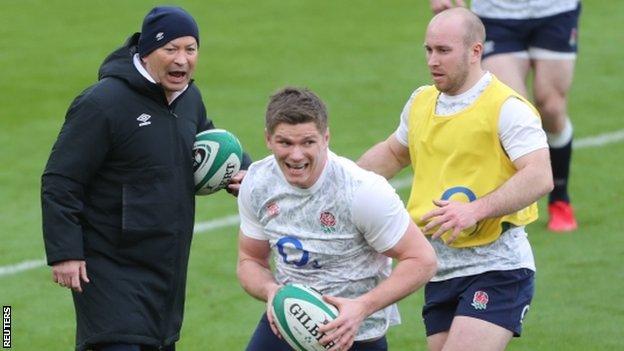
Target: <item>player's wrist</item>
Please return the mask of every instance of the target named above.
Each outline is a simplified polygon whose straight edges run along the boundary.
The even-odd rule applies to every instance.
[[[378,304],[379,299],[376,298],[369,293],[360,296],[353,300],[357,303],[359,312],[358,313],[363,320],[381,308]]]
[[[275,295],[277,291],[281,286],[281,285],[276,282],[270,282],[265,285],[264,292],[265,300],[268,301],[272,299]]]
[[[482,199],[479,199],[470,203],[469,204],[473,207],[472,210],[475,222],[478,222],[484,219],[489,217],[490,213],[488,206],[487,207],[488,202]]]

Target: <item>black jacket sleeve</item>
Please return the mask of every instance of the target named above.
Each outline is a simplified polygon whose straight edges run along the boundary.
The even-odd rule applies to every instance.
[[[54,174],[44,174],[42,178],[42,189],[41,193],[42,209],[43,233],[48,265],[67,260],[79,260],[84,259],[82,230],[80,220],[80,215],[83,209],[83,202],[84,194],[83,185],[69,178]]]
[[[42,177],[41,199],[42,205],[42,219],[43,233],[48,264],[66,260],[84,258],[81,214],[84,210],[85,192],[91,178],[99,169],[108,151],[110,143],[108,122],[95,103],[90,102],[83,94],[74,100],[67,113],[66,119],[54,146]]]

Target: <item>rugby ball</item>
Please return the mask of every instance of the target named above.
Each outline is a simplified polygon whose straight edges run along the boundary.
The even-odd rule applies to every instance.
[[[208,195],[226,187],[232,178],[240,169],[243,154],[242,147],[238,139],[231,133],[222,129],[210,129],[197,134],[193,148],[193,164],[195,191],[196,195]]]
[[[287,284],[280,288],[274,297],[272,303],[272,310],[275,324],[276,324],[280,333],[284,339],[294,350],[301,351],[323,351],[332,346],[332,342],[324,347],[318,341],[326,334],[318,332],[318,327],[335,319],[338,315],[338,310],[332,305],[324,301],[320,293],[312,288],[298,284]]]

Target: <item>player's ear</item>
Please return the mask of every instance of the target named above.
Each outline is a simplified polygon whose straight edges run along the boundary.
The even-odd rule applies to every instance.
[[[474,43],[473,42],[471,53],[471,62],[479,62],[481,61],[484,48],[484,44],[482,42],[478,41]]]
[[[329,128],[328,126],[323,136],[324,137],[324,141],[328,144],[330,139],[330,133]]]
[[[265,131],[265,141],[268,148],[270,148],[270,135],[269,131],[265,128],[264,133]]]

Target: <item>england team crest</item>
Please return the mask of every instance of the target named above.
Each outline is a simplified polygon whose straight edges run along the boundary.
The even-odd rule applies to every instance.
[[[487,293],[483,291],[476,291],[473,297],[473,301],[471,304],[475,309],[480,310],[484,310],[487,308],[487,304],[489,300],[489,297]]]
[[[334,216],[331,212],[325,211],[320,214],[320,220],[323,232],[326,233],[331,233],[335,231],[336,220]]]
[[[268,216],[273,217],[277,216],[280,212],[280,210],[278,204],[275,202],[270,202],[266,207]]]

